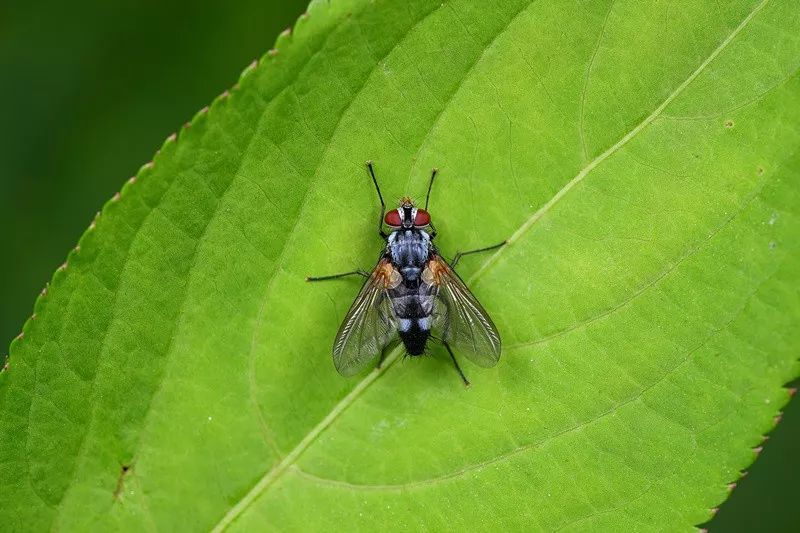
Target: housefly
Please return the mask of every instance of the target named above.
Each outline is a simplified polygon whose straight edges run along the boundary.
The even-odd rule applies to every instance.
[[[333,361],[338,372],[345,376],[355,375],[377,357],[379,368],[387,348],[398,336],[410,356],[422,356],[430,338],[438,338],[447,350],[457,371],[466,386],[470,385],[452,351],[454,347],[479,366],[490,367],[497,363],[501,352],[501,339],[491,319],[454,270],[462,256],[500,248],[506,241],[494,245],[456,254],[450,264],[444,259],[432,242],[437,233],[428,211],[431,188],[437,173],[436,168],[431,173],[424,209],[418,208],[410,197],[401,198],[398,208],[387,212],[372,163],[366,162],[367,167],[379,197],[382,208],[377,230],[386,243],[376,265],[371,272],[357,270],[334,275],[307,278],[308,282],[330,280],[352,275],[362,275],[366,280],[338,330],[333,347]]]

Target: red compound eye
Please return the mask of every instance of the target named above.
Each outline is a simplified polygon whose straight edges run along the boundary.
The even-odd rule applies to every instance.
[[[399,227],[403,224],[399,213],[397,209],[387,212],[384,218],[384,221],[388,226]]]
[[[422,209],[418,209],[415,216],[414,225],[417,226],[426,226],[430,224],[430,216],[428,212]]]

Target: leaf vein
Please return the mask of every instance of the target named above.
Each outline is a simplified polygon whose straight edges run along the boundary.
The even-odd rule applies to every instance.
[[[588,161],[588,152],[585,133],[585,117],[586,97],[588,90],[591,75],[595,60],[601,46],[608,22],[616,0],[612,0],[609,5],[594,48],[588,62],[584,79],[583,87],[581,92],[579,112],[579,131],[583,161]]]
[[[576,186],[581,183],[588,174],[603,162],[618,151],[658,118],[665,109],[703,72],[749,23],[770,0],[762,0],[740,23],[678,87],[648,116],[613,145],[594,159],[588,164],[547,202],[528,218],[508,240],[507,245],[502,247],[483,263],[471,278],[474,282],[503,255],[517,241],[523,236],[565,196]]]
[[[574,187],[578,184],[597,166],[625,145],[656,119],[667,106],[684,91],[748,24],[769,0],[762,0],[741,22],[681,84],[646,118],[611,147],[589,163],[552,198],[531,216],[509,239],[509,246],[519,239],[540,219]],[[359,397],[362,392],[390,367],[396,358],[390,356],[382,369],[374,371],[365,378],[344,398],[331,411],[318,425],[313,428],[281,462],[263,476],[249,492],[233,506],[212,530],[216,532],[223,531],[235,520],[269,487],[286,471],[291,467],[313,441],[326,429]],[[471,278],[476,279],[495,262],[507,245],[491,256]],[[632,401],[667,377],[690,359],[691,351],[684,360],[657,381],[628,401]],[[503,32],[499,32],[497,37],[491,41],[466,73],[466,78],[483,56],[487,48],[491,46]],[[440,120],[449,104],[439,113],[425,138],[428,138]],[[506,28],[526,9],[530,7],[532,2],[514,16]],[[417,157],[424,144],[424,139],[417,153]],[[456,95],[457,88],[450,100]]]

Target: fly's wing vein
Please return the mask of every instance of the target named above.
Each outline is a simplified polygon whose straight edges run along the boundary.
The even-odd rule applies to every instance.
[[[351,376],[359,372],[384,349],[391,339],[395,331],[389,300],[383,278],[379,272],[385,260],[381,260],[364,284],[360,292],[351,306],[337,333],[333,348],[333,358],[335,367],[342,375]]]
[[[436,255],[431,261],[437,263],[433,266],[438,271],[439,289],[437,295],[437,301],[442,308],[435,318],[435,325],[441,332],[442,339],[477,364],[484,367],[492,367],[498,362],[501,350],[501,341],[496,328],[491,319],[481,305],[454,271],[440,256]]]

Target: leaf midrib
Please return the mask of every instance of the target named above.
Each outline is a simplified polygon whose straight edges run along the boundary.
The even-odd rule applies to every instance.
[[[521,225],[508,240],[507,245],[501,248],[485,261],[471,277],[469,282],[474,282],[490,267],[496,262],[503,252],[521,238],[569,192],[577,185],[595,168],[624,146],[655,120],[719,55],[739,34],[770,0],[762,0],[744,17],[740,23],[682,83],[675,88],[655,110],[613,145],[594,159],[588,164],[547,202]],[[230,509],[214,527],[212,532],[221,532],[239,516],[296,461],[314,440],[325,430],[381,375],[392,366],[401,350],[398,346],[387,359],[383,368],[377,369],[364,378],[348,395],[344,397],[320,423],[315,426],[281,462],[264,475],[252,489]],[[524,10],[514,16],[508,24],[484,49],[474,64],[479,63],[488,48],[490,48]],[[459,85],[459,89],[466,78],[474,69],[474,65],[466,72]]]
[[[259,329],[256,325],[262,322],[268,298],[278,274],[282,269],[287,251],[292,249],[291,243],[296,237],[297,230],[301,227],[300,221],[305,213],[314,185],[319,178],[320,172],[330,152],[332,143],[328,142],[315,167],[299,207],[295,223],[284,241],[283,245],[261,299],[261,304],[256,315],[253,332],[251,336],[250,347],[247,355],[248,377],[248,384],[250,400],[258,416],[263,428],[268,428],[257,401],[255,391],[255,347]],[[340,114],[330,136],[329,140],[335,138],[341,127],[344,120],[355,101],[367,86],[371,76],[377,67],[390,55],[397,45],[388,50],[380,59],[374,59],[375,65],[368,76],[364,76],[363,82]],[[417,21],[398,39],[398,43],[432,15],[437,10],[435,9],[427,13]],[[273,441],[266,443],[277,452],[277,447]],[[288,84],[284,91],[293,85]]]

